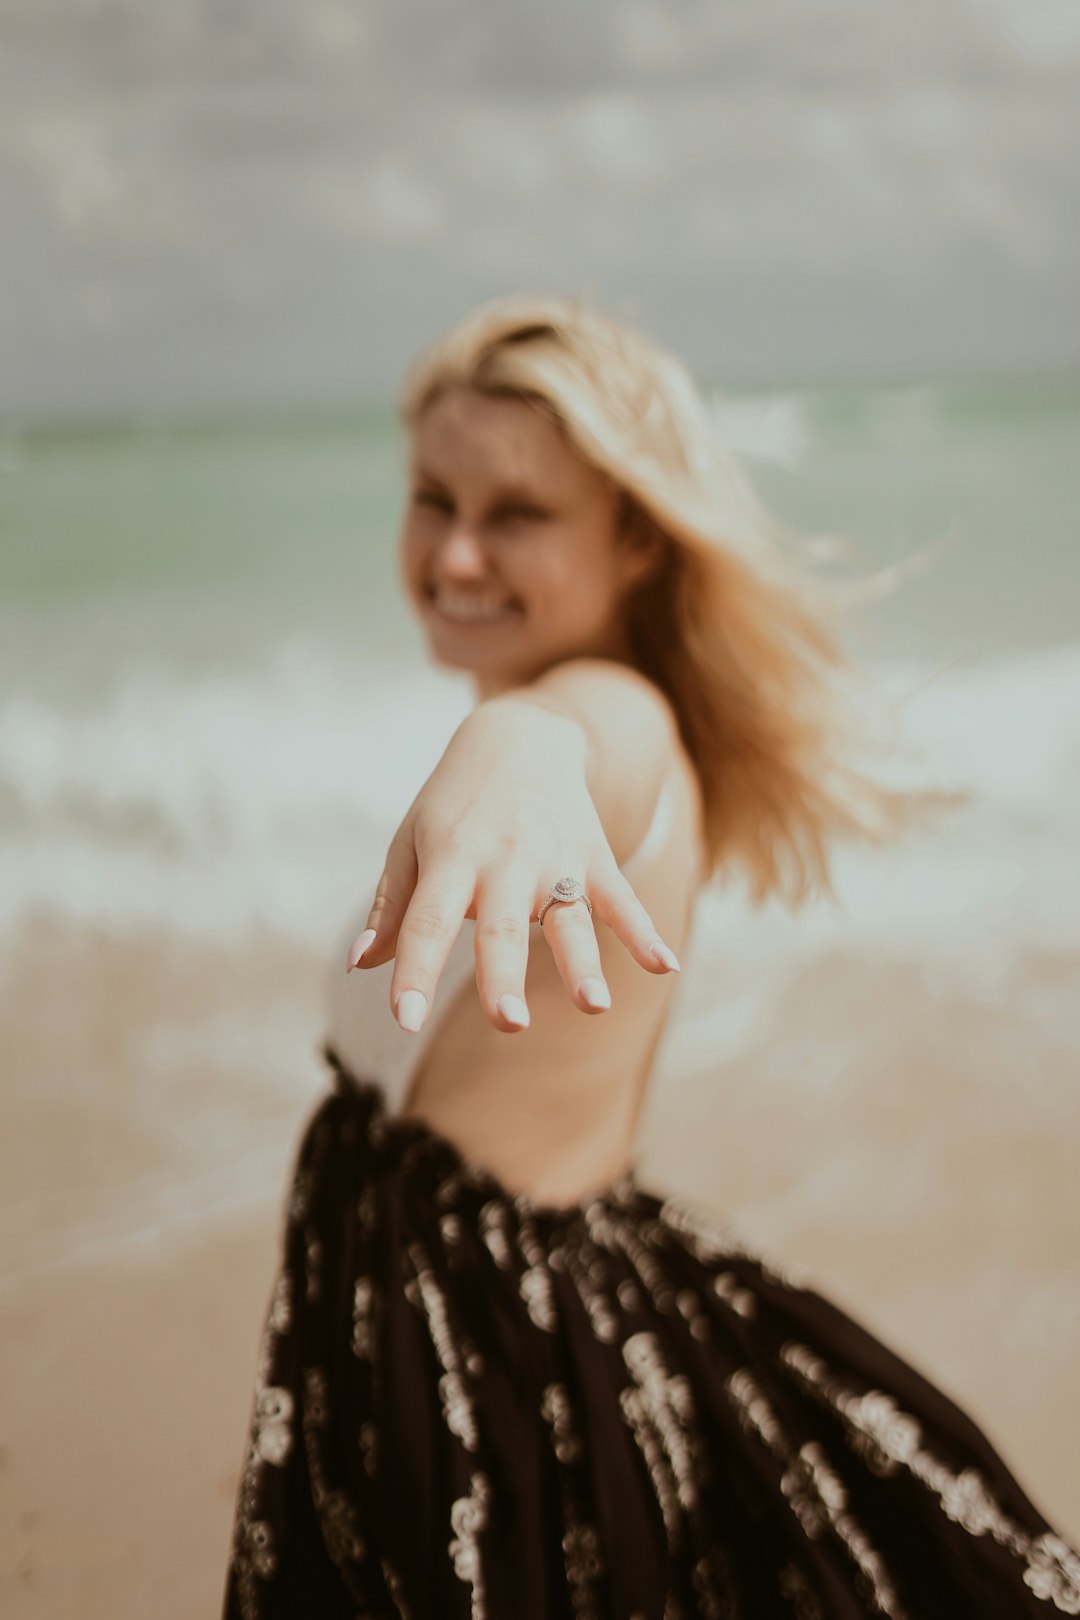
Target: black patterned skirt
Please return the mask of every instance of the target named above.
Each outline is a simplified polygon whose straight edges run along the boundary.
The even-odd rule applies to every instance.
[[[647,1193],[631,1178],[570,1209],[550,1209],[510,1193],[419,1120],[387,1117],[380,1090],[349,1075],[330,1052],[337,1085],[315,1111],[304,1136],[287,1211],[283,1256],[259,1354],[251,1434],[239,1491],[224,1610],[227,1620],[808,1620],[996,1620],[1080,1613],[1080,1558],[1037,1511],[983,1433],[950,1399],[839,1309],[678,1204]]]

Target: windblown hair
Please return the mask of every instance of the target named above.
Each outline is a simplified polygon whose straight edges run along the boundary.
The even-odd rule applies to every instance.
[[[735,456],[721,444],[713,413],[681,362],[640,333],[575,299],[525,294],[489,302],[460,321],[417,360],[407,375],[398,406],[409,430],[438,397],[455,386],[530,401],[554,418],[575,450],[622,490],[624,523],[653,526],[666,538],[664,561],[626,602],[635,666],[667,695],[702,786],[708,878],[734,860],[746,867],[755,901],[774,893],[798,907],[816,889],[833,896],[827,846],[834,835],[881,843],[956,795],[897,789],[872,780],[855,761],[860,742],[868,741],[866,692],[834,627],[854,603],[881,592],[881,582],[825,583],[810,568],[810,553],[764,509]]]

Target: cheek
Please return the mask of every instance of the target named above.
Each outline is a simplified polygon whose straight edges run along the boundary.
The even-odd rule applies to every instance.
[[[607,600],[611,592],[611,570],[606,557],[599,553],[592,535],[569,536],[566,543],[552,549],[545,559],[542,571],[546,590],[561,597],[567,604],[574,602],[591,613],[599,602]]]
[[[399,532],[398,543],[398,555],[399,571],[402,578],[413,589],[418,586],[427,552],[430,548],[426,545],[422,531],[416,524],[406,521]]]
[[[593,571],[593,564],[587,547],[582,545],[580,537],[572,531],[549,531],[542,540],[520,557],[520,573],[527,573],[545,593],[562,593],[577,589],[583,579],[589,578]]]

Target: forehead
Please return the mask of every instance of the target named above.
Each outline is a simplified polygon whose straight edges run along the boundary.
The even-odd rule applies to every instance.
[[[607,482],[603,475],[582,458],[553,419],[526,400],[507,396],[490,396],[459,386],[438,397],[421,416],[411,435],[410,458],[416,470],[447,483],[504,484],[525,487],[532,485],[551,488],[554,483],[569,490],[587,491]]]

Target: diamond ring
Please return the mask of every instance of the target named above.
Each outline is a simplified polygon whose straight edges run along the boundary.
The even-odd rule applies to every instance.
[[[576,879],[568,876],[561,878],[550,887],[548,895],[541,906],[538,915],[538,920],[542,928],[544,915],[550,906],[557,902],[566,904],[581,900],[585,902],[591,916],[593,907],[585,894],[583,884]]]

